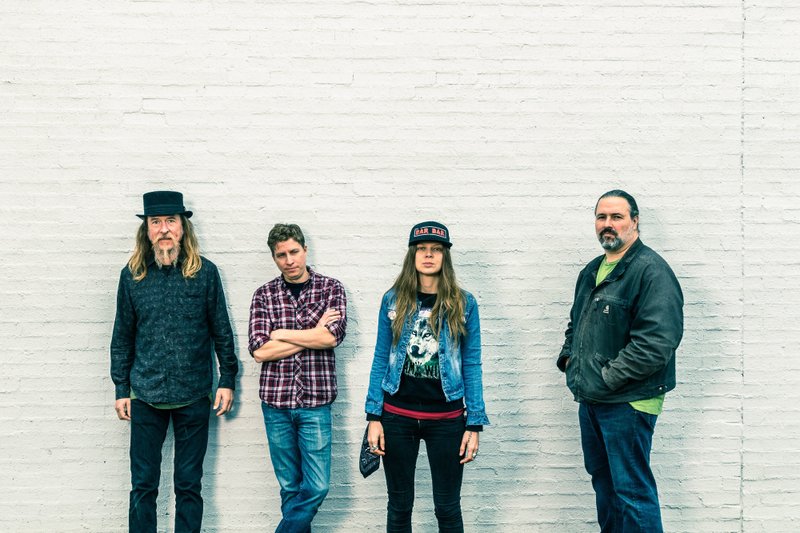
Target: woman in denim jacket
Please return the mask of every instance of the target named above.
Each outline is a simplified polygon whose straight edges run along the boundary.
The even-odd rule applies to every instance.
[[[431,474],[435,512],[440,531],[463,532],[460,499],[463,465],[478,457],[479,434],[488,422],[482,395],[481,346],[478,308],[475,298],[457,285],[449,249],[451,245],[448,229],[440,223],[429,221],[415,225],[411,231],[408,249],[401,272],[391,289],[383,296],[378,322],[378,332],[365,409],[369,420],[368,439],[372,453],[382,456],[388,492],[387,532],[411,532],[415,472],[420,440],[425,440]]]

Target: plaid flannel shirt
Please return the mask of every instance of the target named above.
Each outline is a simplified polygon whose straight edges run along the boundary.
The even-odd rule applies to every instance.
[[[251,302],[249,326],[249,350],[251,354],[269,341],[271,332],[277,329],[292,329],[297,330],[314,328],[326,310],[335,307],[341,314],[341,319],[326,327],[335,337],[337,347],[346,335],[346,296],[342,284],[335,279],[318,274],[308,267],[310,278],[297,299],[293,297],[282,276],[278,276],[255,291]],[[261,399],[273,408],[291,409],[317,407],[332,403],[337,395],[335,357],[333,349],[306,349],[281,360],[262,363],[259,392]]]

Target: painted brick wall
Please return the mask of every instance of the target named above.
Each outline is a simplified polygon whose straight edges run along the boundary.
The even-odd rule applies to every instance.
[[[742,353],[742,503],[743,531],[797,531],[800,526],[800,458],[797,453],[800,430],[800,360],[797,355],[800,344],[800,275],[797,238],[800,228],[800,179],[800,139],[798,135],[800,124],[800,68],[800,50],[794,43],[800,24],[800,5],[772,0],[765,2],[747,2],[744,45],[743,138],[743,197],[742,215],[744,232]]]
[[[463,492],[464,519],[470,531],[595,532],[592,490],[582,466],[575,405],[555,367],[577,271],[600,251],[593,236],[592,209],[599,193],[621,186],[636,196],[642,211],[642,238],[670,261],[686,292],[686,333],[679,354],[679,387],[669,396],[657,429],[653,457],[668,532],[785,532],[798,530],[800,406],[798,228],[800,223],[798,49],[799,8],[786,1],[681,0],[425,1],[81,1],[6,0],[0,4],[0,358],[0,531],[125,531],[128,487],[128,427],[114,416],[108,353],[118,272],[130,255],[143,191],[168,187],[185,192],[205,254],[221,268],[242,365],[234,416],[213,422],[205,476],[206,532],[268,531],[278,523],[279,495],[268,456],[257,394],[258,369],[246,352],[247,316],[252,291],[277,273],[266,247],[267,230],[277,221],[298,222],[307,232],[311,264],[342,281],[349,293],[350,333],[338,351],[340,396],[335,405],[333,487],[314,525],[321,531],[383,531],[386,487],[380,474],[362,481],[355,462],[380,296],[398,272],[409,227],[421,219],[436,218],[451,226],[458,277],[480,302],[484,343],[485,396],[492,424],[483,435],[480,460],[467,469]],[[415,526],[421,531],[435,530],[425,457],[420,458]],[[171,468],[165,463],[159,506],[162,524],[172,523]]]

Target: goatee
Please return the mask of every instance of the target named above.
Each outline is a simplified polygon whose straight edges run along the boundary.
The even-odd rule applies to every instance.
[[[152,247],[156,263],[160,269],[165,266],[174,265],[179,255],[181,247],[179,242],[173,242],[173,247],[168,249],[161,249],[157,241]]]
[[[618,237],[616,237],[612,240],[607,240],[601,236],[600,241],[601,247],[606,250],[612,251],[616,251],[620,249],[625,243]]]
[[[625,244],[623,240],[619,238],[618,234],[613,228],[607,227],[602,230],[598,236],[598,239],[603,249],[611,251],[615,251],[621,248]],[[606,237],[610,234],[613,238],[612,240]]]

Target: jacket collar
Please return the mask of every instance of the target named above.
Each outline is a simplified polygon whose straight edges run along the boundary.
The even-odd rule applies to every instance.
[[[613,270],[604,281],[601,285],[607,282],[611,282],[621,277],[629,266],[644,247],[641,237],[639,237],[630,247]],[[603,254],[595,259],[592,263],[590,271],[591,270],[594,276],[596,276],[598,269],[606,254]]]

